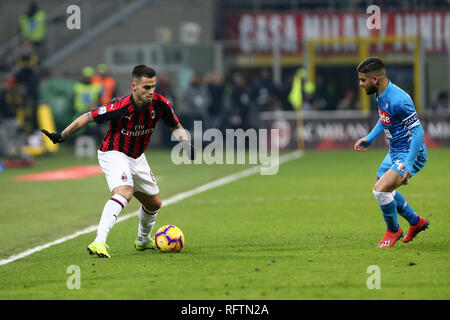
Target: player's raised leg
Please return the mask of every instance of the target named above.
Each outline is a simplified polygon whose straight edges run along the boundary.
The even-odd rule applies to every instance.
[[[419,221],[419,217],[409,204],[407,202],[403,195],[397,190],[395,191],[394,192],[394,198],[396,202],[397,206],[397,210],[398,214],[399,214],[408,221],[410,225],[416,225]]]
[[[407,235],[401,240],[406,243],[414,239],[419,232],[423,231],[429,227],[429,222],[424,218],[418,215],[408,203],[400,192],[396,190],[394,198],[397,204],[397,212],[403,217],[407,220],[410,225]]]
[[[412,240],[419,232],[423,231],[429,227],[428,221],[424,218],[418,215],[406,200],[402,194],[397,190],[393,191],[394,197],[397,207],[397,213],[410,223],[410,227],[408,233],[403,239],[402,241],[406,243]],[[387,155],[388,160],[381,165],[377,177],[377,181],[379,180],[378,176],[381,176],[389,169],[385,167],[388,166],[391,161],[389,155]]]
[[[106,244],[107,237],[109,233],[114,225],[121,211],[126,207],[128,203],[131,199],[133,194],[133,186],[124,185],[116,188],[112,191],[113,195],[107,202],[104,207],[98,227],[96,237],[94,241],[89,245],[87,249],[90,254],[95,254],[100,257],[112,258],[108,251],[108,247]]]
[[[384,236],[378,245],[379,248],[386,247],[392,247],[398,239],[399,240],[402,236],[402,231],[398,223],[397,210],[397,204],[394,197],[395,189],[400,185],[401,177],[396,171],[389,169],[376,183],[373,189],[373,193],[381,209],[387,226],[387,230]]]
[[[403,242],[409,242],[415,238],[419,232],[426,230],[429,226],[429,222],[425,218],[421,217],[415,213],[411,206],[407,203],[403,196],[397,190],[396,196],[398,207],[397,209],[400,215],[401,215],[407,219],[410,225],[407,235],[403,238]],[[427,152],[426,147],[423,143],[423,148],[416,158],[413,166],[411,171],[411,175],[417,174],[425,165],[427,161]],[[400,174],[404,174],[404,171],[401,171]]]
[[[155,224],[158,212],[162,204],[159,193],[155,195],[149,195],[142,192],[136,191],[133,195],[142,203],[141,207],[139,211],[139,222],[138,233],[137,238],[135,242],[135,248],[138,250],[152,249],[156,249],[154,238],[151,238],[150,236]]]

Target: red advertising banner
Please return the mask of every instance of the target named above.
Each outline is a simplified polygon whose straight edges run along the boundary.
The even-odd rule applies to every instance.
[[[262,53],[271,51],[273,40],[278,40],[283,53],[296,53],[301,52],[303,40],[314,39],[345,37],[347,38],[379,36],[412,37],[421,36],[425,52],[445,52],[450,49],[450,10],[428,10],[430,11],[404,12],[380,12],[378,24],[374,29],[374,18],[373,14],[363,12],[331,13],[317,13],[313,12],[299,13],[243,13],[228,15],[224,25],[226,38],[230,40],[237,40],[239,44],[239,51],[246,53]],[[393,45],[393,50],[400,51],[408,49],[406,43],[400,42]],[[341,51],[342,47],[335,46],[334,50]]]

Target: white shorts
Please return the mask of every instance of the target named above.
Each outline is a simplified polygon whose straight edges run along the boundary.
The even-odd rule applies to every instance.
[[[118,151],[111,151],[103,152],[98,149],[98,158],[100,166],[105,174],[110,191],[120,186],[127,185],[132,186],[134,191],[138,191],[150,195],[155,195],[159,193],[159,188],[155,178],[146,160],[145,154],[142,154],[139,158],[135,159],[129,157],[123,153]]]

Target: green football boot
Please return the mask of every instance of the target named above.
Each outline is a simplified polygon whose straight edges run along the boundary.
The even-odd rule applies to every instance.
[[[90,255],[96,254],[98,257],[103,258],[111,258],[111,256],[108,252],[107,249],[109,249],[109,247],[106,243],[102,242],[94,241],[87,247],[87,251],[88,251]]]
[[[134,243],[136,250],[141,251],[148,249],[157,249],[154,238],[152,237],[147,241],[146,242],[142,241],[144,239],[140,237],[138,237]]]

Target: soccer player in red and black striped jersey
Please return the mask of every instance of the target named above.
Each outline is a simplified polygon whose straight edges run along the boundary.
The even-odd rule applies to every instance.
[[[172,130],[174,135],[180,143],[185,144],[193,160],[193,149],[188,140],[187,135],[168,100],[155,92],[157,80],[155,70],[145,65],[138,65],[132,70],[131,81],[132,93],[123,97],[113,99],[108,103],[84,114],[79,117],[60,133],[52,133],[42,130],[54,143],[62,142],[83,128],[90,122],[102,123],[109,121],[109,130],[103,138],[98,151],[99,163],[105,174],[112,196],[107,202],[103,210],[97,230],[96,238],[88,247],[88,252],[103,257],[111,257],[107,249],[106,239],[119,214],[133,197],[137,198],[142,205],[139,212],[139,222],[138,235],[134,245],[137,250],[156,249],[154,239],[150,237],[158,211],[162,204],[157,183],[145,157],[144,152],[149,144],[151,135],[157,122],[162,119]]]

